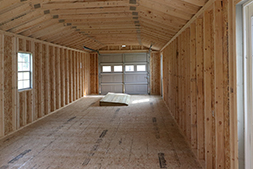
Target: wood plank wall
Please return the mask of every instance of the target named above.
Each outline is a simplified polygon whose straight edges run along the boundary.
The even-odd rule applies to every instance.
[[[85,52],[72,49],[20,36],[16,36],[8,33],[0,32],[0,107],[0,138],[17,130],[68,104],[84,96],[89,94],[90,82],[89,78],[90,70],[90,54]],[[18,91],[17,84],[17,53],[19,51],[32,53],[33,65],[33,89],[22,91]]]
[[[92,53],[94,54],[90,54],[90,64],[91,70],[90,79],[90,83],[91,89],[90,87],[91,93],[92,94],[99,94],[99,87],[98,72],[98,54],[96,53]]]
[[[234,1],[226,0],[214,0],[212,4],[205,9],[202,14],[195,19],[192,23],[163,50],[163,71],[164,79],[163,83],[164,89],[163,91],[164,99],[170,111],[192,149],[195,154],[202,164],[203,168],[210,169],[214,168],[225,169],[229,169],[238,168],[237,138],[236,105],[236,101],[235,97],[236,92],[235,51],[235,5]]]
[[[152,95],[160,95],[160,91],[161,87],[160,82],[161,81],[160,74],[160,53],[151,53],[150,58],[150,90],[151,88],[150,93]]]

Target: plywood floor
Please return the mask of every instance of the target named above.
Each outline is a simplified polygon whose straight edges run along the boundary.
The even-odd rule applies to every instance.
[[[139,168],[152,169],[166,168],[171,169],[194,169],[201,168],[194,157],[168,112],[162,100],[159,96],[131,96],[129,107],[99,107],[100,96],[82,98],[82,99],[46,118],[6,138],[0,140],[0,169],[14,168],[35,169],[51,169],[55,168],[64,169],[77,169],[82,168],[101,169],[105,168],[112,169],[118,169],[122,168],[129,169]]]

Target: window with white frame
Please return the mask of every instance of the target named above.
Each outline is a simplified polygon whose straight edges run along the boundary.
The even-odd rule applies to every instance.
[[[137,65],[137,71],[146,71],[146,65]]]
[[[120,65],[118,66],[114,66],[114,72],[122,72],[122,66]]]
[[[32,88],[32,57],[31,53],[27,53],[19,52],[18,55],[18,90],[23,90]]]
[[[111,66],[102,66],[102,72],[111,72]]]
[[[126,65],[125,67],[125,71],[128,72],[134,71],[134,65]]]

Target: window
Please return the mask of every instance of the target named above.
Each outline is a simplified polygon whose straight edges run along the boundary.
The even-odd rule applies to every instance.
[[[18,53],[18,88],[19,90],[28,89],[32,88],[31,76],[32,72],[32,55],[29,53]]]
[[[146,65],[137,65],[137,71],[146,71]]]
[[[111,72],[111,66],[102,66],[102,72]]]
[[[114,72],[122,72],[122,66],[114,66]]]
[[[125,71],[134,71],[134,66],[132,65],[126,65],[125,67]]]

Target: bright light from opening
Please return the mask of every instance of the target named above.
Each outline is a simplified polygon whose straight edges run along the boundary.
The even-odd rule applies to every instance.
[[[123,48],[127,46],[126,45],[122,45]]]
[[[151,100],[149,99],[144,99],[140,100],[136,100],[132,102],[133,104],[142,103],[149,102]]]

